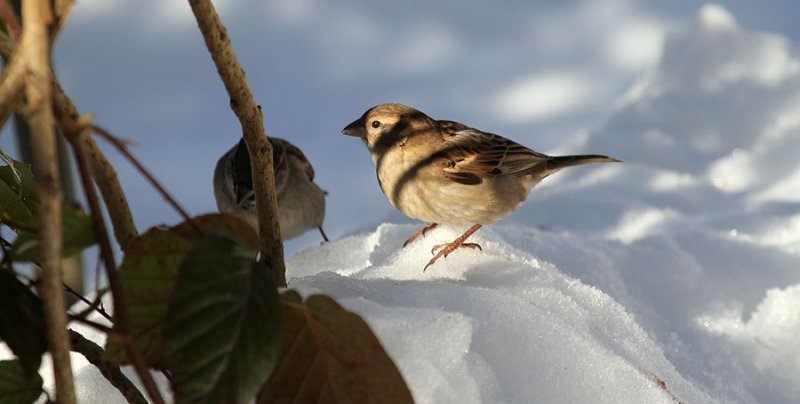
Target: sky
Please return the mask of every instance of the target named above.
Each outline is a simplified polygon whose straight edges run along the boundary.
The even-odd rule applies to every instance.
[[[317,182],[329,192],[325,229],[334,242],[320,246],[316,231],[287,243],[289,284],[305,293],[324,292],[365,317],[395,359],[418,402],[674,402],[656,381],[665,380],[670,392],[684,402],[784,403],[800,401],[799,375],[800,293],[800,167],[795,162],[800,143],[800,29],[793,20],[798,7],[794,2],[642,2],[609,0],[576,2],[508,2],[501,7],[480,2],[340,2],[288,1],[278,2],[220,1],[218,7],[257,100],[264,108],[267,132],[298,144],[316,167]],[[216,159],[237,141],[239,127],[185,2],[81,1],[54,50],[60,80],[82,113],[93,113],[97,123],[138,144],[134,152],[193,214],[215,210],[210,179]],[[421,224],[394,211],[380,192],[369,155],[359,140],[341,135],[341,128],[381,101],[409,103],[437,119],[450,119],[503,135],[547,154],[598,153],[622,159],[624,164],[570,168],[543,181],[514,215],[473,235],[485,251],[459,251],[422,273],[431,245],[452,239],[463,229],[440,228],[407,249],[399,246]],[[110,151],[141,231],[159,223],[178,223],[179,219],[118,155]],[[0,145],[7,147],[10,136],[2,134]]]
[[[481,1],[404,2],[287,0],[266,2],[241,0],[215,2],[258,103],[264,108],[267,134],[288,139],[302,148],[315,167],[319,184],[329,192],[325,228],[334,237],[371,227],[389,217],[400,220],[380,192],[368,154],[358,140],[340,135],[343,127],[373,105],[384,102],[405,102],[439,119],[457,120],[510,138],[542,152],[555,151],[585,130],[598,125],[625,93],[660,58],[664,33],[681,25],[699,9],[701,2],[677,1],[666,4],[620,0],[556,2],[507,2],[502,7]],[[216,210],[210,183],[216,159],[238,140],[240,129],[186,2],[87,0],[79,2],[54,47],[54,59],[61,83],[83,114],[93,114],[96,123],[139,145],[133,150],[192,214]],[[159,224],[177,222],[179,218],[117,153],[105,147],[128,194],[139,230]],[[746,29],[776,31],[794,43],[800,41],[800,31],[791,20],[791,1],[758,3],[731,1],[722,3]],[[310,234],[286,244],[288,255],[318,242],[318,235]],[[11,138],[6,132],[0,138],[0,147],[13,149]],[[617,146],[591,152],[618,155]]]

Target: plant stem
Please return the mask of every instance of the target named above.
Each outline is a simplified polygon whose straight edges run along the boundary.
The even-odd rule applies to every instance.
[[[116,387],[129,403],[138,404],[146,404],[147,401],[136,387],[122,372],[119,367],[112,364],[102,359],[102,348],[93,342],[87,339],[77,332],[70,330],[70,334],[72,345],[72,350],[81,354],[100,371],[103,376],[115,387]]]
[[[259,224],[258,228],[261,244],[261,259],[273,272],[273,276],[278,286],[286,286],[284,254],[278,218],[273,165],[272,147],[265,133],[261,108],[255,102],[245,78],[245,74],[236,57],[226,30],[214,8],[210,0],[188,0],[203,35],[207,47],[230,98],[230,105],[240,122],[250,158],[254,192]]]
[[[48,0],[25,0],[22,4],[23,31],[19,49],[21,62],[25,63],[27,70],[25,92],[30,109],[28,121],[32,134],[33,168],[39,201],[38,207],[39,241],[42,254],[38,287],[43,302],[48,348],[52,356],[57,401],[61,403],[75,403],[76,399],[70,357],[70,343],[67,327],[66,307],[62,286],[62,277],[60,265],[63,244],[62,235],[62,194],[59,179],[51,98],[51,76],[47,25],[52,21],[52,11]]]

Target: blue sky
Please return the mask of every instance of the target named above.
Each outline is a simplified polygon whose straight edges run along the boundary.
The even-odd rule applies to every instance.
[[[302,148],[315,166],[319,184],[329,191],[325,229],[334,237],[371,227],[383,220],[402,220],[381,195],[368,154],[357,140],[340,135],[341,128],[374,104],[393,101],[410,104],[437,118],[458,120],[479,128],[504,135],[542,152],[554,151],[582,131],[601,125],[625,93],[660,57],[663,35],[686,24],[704,3],[691,1],[659,3],[616,0],[553,2],[508,1],[503,4],[475,1],[412,2],[287,0],[271,1],[215,1],[258,102],[264,107],[267,133],[288,139]],[[185,1],[86,0],[78,2],[67,26],[55,44],[54,57],[61,82],[82,113],[95,115],[95,122],[138,144],[134,152],[193,214],[215,210],[210,179],[216,159],[238,139],[240,129]],[[751,2],[720,1],[747,30],[765,30],[779,33],[795,44],[800,42],[800,31],[791,17],[798,6],[792,1]],[[107,153],[119,171],[140,230],[161,223],[175,223],[179,219],[121,157],[111,150]],[[311,233],[286,245],[289,252],[317,243],[317,235]],[[4,132],[0,145],[9,150],[10,136]],[[614,154],[613,147],[592,152]]]

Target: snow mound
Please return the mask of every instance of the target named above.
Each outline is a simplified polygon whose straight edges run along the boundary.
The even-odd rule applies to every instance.
[[[401,248],[404,240],[417,229],[412,225],[382,224],[372,233],[353,236],[302,252],[288,262],[289,285],[306,293],[322,292],[333,296],[346,307],[363,315],[396,361],[418,402],[551,402],[673,403],[676,396],[685,402],[713,402],[711,398],[679,374],[657,345],[626,310],[606,294],[560,272],[556,267],[510,245],[489,229],[481,229],[471,240],[482,244],[483,251],[459,250],[422,272],[433,245],[454,239],[459,233],[456,228],[437,228],[407,248]],[[667,390],[659,386],[660,381],[666,382]]]

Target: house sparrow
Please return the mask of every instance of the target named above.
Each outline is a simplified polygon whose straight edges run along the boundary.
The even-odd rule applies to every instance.
[[[436,120],[413,108],[402,104],[381,104],[370,109],[343,129],[343,134],[361,138],[366,145],[376,166],[378,180],[383,192],[391,204],[404,215],[430,223],[405,241],[405,246],[439,224],[447,224],[456,226],[473,225],[466,232],[452,242],[435,246],[431,253],[439,252],[427,263],[424,270],[459,247],[480,248],[477,244],[464,241],[481,227],[495,222],[513,213],[526,198],[531,188],[544,178],[565,167],[593,163],[620,161],[603,155],[549,156],[539,153],[498,135],[480,131],[457,122]]]
[[[273,147],[273,162],[281,235],[283,239],[290,239],[299,236],[308,230],[316,227],[320,232],[324,241],[329,241],[321,226],[324,218],[325,208],[325,192],[313,182],[314,170],[310,163],[300,149],[283,139],[271,137],[269,139]],[[219,159],[215,168],[213,181],[216,203],[220,212],[232,214],[244,219],[258,230],[258,221],[252,184],[250,161],[245,142],[242,140]]]

